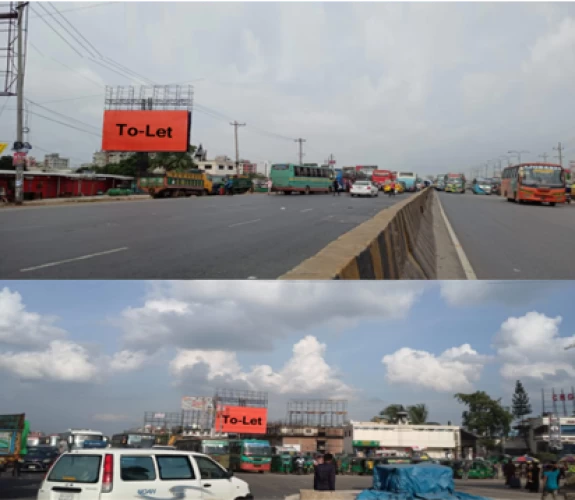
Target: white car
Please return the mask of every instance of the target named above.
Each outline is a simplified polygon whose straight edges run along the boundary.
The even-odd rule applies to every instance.
[[[145,449],[112,448],[108,449],[76,450],[62,454],[49,471],[38,492],[37,500],[93,500],[172,499],[201,500],[209,499],[218,500],[253,500],[248,483],[233,476],[232,472],[225,469],[207,455],[193,452]]]
[[[370,181],[356,181],[352,186],[350,190],[351,197],[360,196],[378,197],[379,188]]]

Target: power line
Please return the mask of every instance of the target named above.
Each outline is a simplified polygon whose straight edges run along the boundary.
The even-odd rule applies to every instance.
[[[30,114],[43,118],[49,121],[51,121],[55,123],[58,123],[69,128],[89,134],[97,137],[101,137],[101,134],[98,134],[90,131],[84,130],[64,122],[48,117],[32,111],[29,111]]]
[[[59,12],[71,12],[81,10],[98,7],[106,6],[123,3],[124,2],[112,1],[105,2],[98,2],[92,5],[87,5],[80,7],[66,9]],[[48,13],[44,15],[39,15],[31,16],[30,19],[34,19],[55,16],[56,14]]]
[[[63,102],[80,100],[84,99],[88,99],[97,97],[102,98],[104,94],[93,94],[93,95],[68,98],[61,99],[48,101],[44,101],[40,103],[45,105],[48,104],[58,103]]]
[[[81,57],[83,57],[81,53],[72,45],[51,25],[43,18],[40,18],[53,32],[57,34],[57,36],[63,40],[69,47]],[[45,9],[42,4],[38,1],[38,5],[43,6],[41,7]],[[32,11],[36,12],[33,7],[31,7]]]
[[[66,115],[50,109],[45,106],[44,106],[29,99],[27,99],[27,101],[34,105],[54,114],[66,119],[77,122],[78,123],[84,126],[95,129],[95,130],[99,130],[99,128]]]

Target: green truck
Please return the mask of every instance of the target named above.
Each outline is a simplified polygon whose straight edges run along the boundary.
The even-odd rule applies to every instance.
[[[7,468],[14,467],[18,460],[27,453],[26,443],[29,432],[29,424],[25,419],[25,414],[11,414],[9,415],[0,415],[0,471],[5,471]]]

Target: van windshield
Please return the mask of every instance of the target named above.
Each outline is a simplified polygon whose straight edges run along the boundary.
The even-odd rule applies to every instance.
[[[99,475],[101,458],[99,455],[78,455],[66,454],[59,459],[51,471],[47,481],[56,482],[91,483],[97,483],[99,479]]]

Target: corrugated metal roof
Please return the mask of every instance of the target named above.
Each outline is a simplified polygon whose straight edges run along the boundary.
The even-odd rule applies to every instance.
[[[56,176],[83,179],[102,178],[102,177],[114,179],[127,180],[133,180],[135,177],[117,175],[111,174],[86,174],[55,172],[31,171],[25,171],[24,174],[26,176]],[[0,170],[0,175],[11,175],[15,176],[15,171],[11,170]]]

